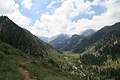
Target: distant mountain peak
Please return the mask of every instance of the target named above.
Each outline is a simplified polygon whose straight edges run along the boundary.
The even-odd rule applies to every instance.
[[[65,40],[66,39],[70,37],[66,34],[59,34],[59,35],[52,37],[51,42],[52,42],[56,41],[54,42],[59,41],[57,42],[61,41],[60,42]]]
[[[81,35],[75,34],[71,36],[74,38],[79,36]]]
[[[80,33],[80,35],[87,36],[89,36],[95,33],[96,31],[92,29],[88,29]]]
[[[68,37],[68,35],[66,34],[60,34],[56,36],[57,38],[60,37]]]

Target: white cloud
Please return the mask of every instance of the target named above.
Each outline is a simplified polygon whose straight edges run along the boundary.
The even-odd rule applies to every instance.
[[[11,13],[17,9],[18,9],[19,5],[14,2],[14,0],[9,0],[3,1],[5,0],[0,0],[0,15],[8,13]]]
[[[22,5],[24,6],[28,9],[30,9],[32,6],[33,5],[32,0],[23,0]]]
[[[99,0],[95,0],[92,2],[88,2],[90,1],[85,2],[82,0],[65,0],[60,7],[55,10],[53,15],[45,14],[43,14],[41,18],[39,18],[41,19],[35,22],[37,23],[39,21],[39,24],[34,25],[34,27],[39,27],[35,30],[38,30],[36,34],[47,36],[53,36],[61,33],[74,34],[80,33],[80,31],[82,31],[86,29],[92,28],[93,29],[99,29],[103,27],[104,26],[113,24],[120,21],[120,8],[119,10],[120,4],[119,6],[120,2],[120,1],[116,0],[102,0],[104,1]],[[76,22],[71,22],[70,19],[75,17],[76,16],[80,13],[88,14],[90,15],[95,13],[95,11],[91,10],[90,7],[92,5],[99,5],[104,6],[107,10],[106,12],[101,14],[102,15],[92,16],[94,17],[90,20],[84,18],[80,19]],[[70,27],[74,28],[72,31]]]
[[[47,14],[43,14],[40,19],[39,22],[39,24],[33,26],[35,27],[34,29],[37,27],[35,26],[39,27],[40,28],[39,33],[35,33],[35,34],[39,34],[42,35],[43,33],[47,33],[43,35],[46,36],[50,36],[48,37],[53,36],[54,36],[61,33],[66,33],[71,34],[70,27],[74,27],[72,25],[72,21],[71,23],[70,19],[76,16],[81,12],[85,12],[90,6],[89,4],[91,3],[88,2],[84,3],[84,1],[78,0],[64,0],[66,1],[61,0],[64,2],[62,4],[59,8],[55,9],[54,14],[52,15]],[[50,5],[56,2],[56,0],[52,2],[51,1]],[[35,24],[38,23],[38,22],[37,20]],[[38,28],[35,30],[37,31]],[[49,35],[47,34],[48,32],[49,34]]]
[[[95,11],[89,11],[88,14],[90,15],[95,14]]]
[[[17,10],[11,13],[5,15],[7,16],[14,22],[18,25],[23,28],[25,28],[29,26],[31,22],[31,19],[23,15],[18,11]],[[16,16],[15,17],[15,15],[16,15]]]
[[[95,11],[90,9],[92,8],[90,6],[85,12],[84,14],[88,14],[91,15],[95,14]]]
[[[90,1],[85,2],[82,0],[53,0],[48,7],[49,7],[53,6],[51,5],[59,1],[62,1],[62,5],[59,8],[55,9],[53,14],[51,15],[48,13],[42,15],[39,20],[35,20],[37,21],[33,24],[35,25],[30,26],[31,20],[31,19],[25,16],[21,13],[19,9],[19,5],[13,0],[9,0],[3,1],[5,0],[0,0],[0,15],[6,15],[16,23],[20,26],[29,30],[34,34],[36,35],[47,36],[49,37],[54,36],[58,34],[65,33],[70,34],[74,34],[81,33],[79,32],[89,28],[98,29],[102,28],[104,26],[113,24],[120,21],[120,8],[119,10],[120,4],[119,6],[120,2],[119,0],[95,0],[92,2],[88,2]],[[95,11],[91,9],[91,5],[99,5],[104,6],[107,10],[106,12],[96,16],[95,13],[97,11]],[[80,13],[92,15],[94,15],[94,16],[93,17],[91,20],[84,18],[77,20],[77,22],[71,22],[71,19],[75,17]],[[25,0],[21,3],[27,8],[30,9],[33,4],[32,5],[32,0]],[[5,3],[7,4],[4,4]]]
[[[30,25],[31,21],[31,19],[23,15],[22,14],[19,9],[19,5],[17,3],[16,4],[14,0],[9,0],[3,1],[5,0],[0,0],[0,15],[6,15],[7,16],[13,21],[20,26],[24,28],[28,27]]]
[[[81,29],[85,30],[83,29],[86,28],[88,28],[99,29],[105,26],[111,25],[117,22],[120,22],[120,8],[119,10],[120,4],[119,6],[120,2],[120,1],[116,0],[115,1],[111,0],[108,1],[107,1],[103,4],[107,9],[108,10],[104,13],[100,15],[96,16],[93,17],[92,20],[85,19],[81,19],[77,21],[77,22],[72,25],[77,26],[83,25],[81,26],[85,27]]]

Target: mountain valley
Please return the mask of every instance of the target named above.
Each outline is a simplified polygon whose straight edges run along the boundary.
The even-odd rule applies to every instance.
[[[81,35],[74,34],[74,35],[70,37],[67,35],[62,35],[62,34],[58,36],[53,40],[49,42],[49,44],[40,39],[27,30],[20,27],[7,17],[5,16],[0,16],[0,68],[0,80],[24,80],[26,79],[25,75],[27,71],[29,80],[120,80],[120,22],[116,23],[113,25],[104,27],[97,31],[92,30],[88,31],[87,31],[86,35]]]

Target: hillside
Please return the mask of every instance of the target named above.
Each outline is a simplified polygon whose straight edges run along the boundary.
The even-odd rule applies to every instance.
[[[25,79],[25,74],[27,78],[34,80],[72,80],[78,80],[82,78],[83,77],[78,77],[74,74],[71,74],[71,67],[74,65],[68,64],[72,62],[70,61],[68,61],[64,58],[68,55],[61,54],[55,49],[48,44],[42,41],[28,31],[22,28],[21,28],[13,22],[7,17],[5,16],[1,16],[0,19],[0,60],[1,67],[0,65],[0,80],[21,80]],[[79,58],[79,57],[80,56],[76,57]]]
[[[87,48],[86,49],[81,55],[81,60],[82,64],[84,64],[88,66],[91,66],[92,68],[93,64],[95,68],[95,65],[98,69],[99,71],[100,69],[99,73],[100,75],[110,79],[110,78],[114,78],[111,80],[119,80],[120,78],[119,74],[120,76],[120,23],[117,23],[115,24],[114,25],[105,27],[100,30],[94,35],[94,40],[90,43],[93,43],[93,44]],[[93,67],[92,69],[96,71]],[[95,36],[99,36],[99,38],[97,37]],[[92,42],[96,42],[94,43]]]
[[[51,45],[55,48],[62,51],[74,51],[74,48],[78,47],[78,44],[80,44],[82,40],[83,39],[87,37],[88,37],[92,36],[95,32],[95,31],[91,29],[88,29],[84,31],[79,35],[75,34],[68,38],[69,37],[62,36],[64,37],[59,37],[50,42],[50,46]]]
[[[65,51],[72,51],[72,50],[76,45],[77,44],[81,42],[81,40],[85,37],[80,35],[74,34],[76,35],[74,35],[71,37],[67,39],[63,42],[63,45],[60,50]]]
[[[119,30],[120,27],[119,26],[120,23],[117,23],[111,26],[107,26],[101,29],[91,36],[85,38],[81,41],[82,42],[76,45],[76,46],[73,50],[73,52],[78,53],[79,51],[79,53],[84,51],[85,49],[86,48],[90,46],[98,41],[104,37],[106,37],[110,35],[110,33],[115,32],[117,33]],[[119,34],[120,33],[118,33],[118,34]]]
[[[30,32],[26,30],[21,28],[13,22],[7,17],[5,16],[1,16],[0,19],[0,65],[1,63],[0,70],[0,80],[22,80],[26,78],[24,77],[26,73],[25,74],[26,70],[28,72],[28,76],[27,77],[33,80],[51,80],[55,79],[57,80],[61,80],[61,76],[63,80],[75,80],[78,78],[73,75],[71,76],[68,72],[67,74],[65,68],[69,67],[68,64],[64,58],[65,57],[61,54],[59,54],[59,52],[48,44],[42,41],[35,36],[30,33]],[[57,70],[57,74],[56,72]]]
[[[120,44],[120,23],[117,23],[111,26],[105,27],[99,31],[98,31],[96,35],[98,35],[98,32],[101,32],[101,34],[103,30],[106,31],[102,33],[104,34],[98,38],[101,38],[87,49],[84,51],[82,55],[85,55],[90,53],[90,54],[95,56],[96,57],[103,57],[104,55],[105,60],[103,59],[104,62],[106,60],[108,55],[112,57],[112,60],[116,59],[116,56],[117,58],[120,54],[120,46],[119,48]],[[94,62],[99,63],[97,61]],[[96,40],[98,39],[97,37]],[[87,59],[88,61],[88,58]],[[102,65],[102,62],[101,63]]]
[[[57,54],[55,55],[54,53],[50,55],[49,56],[49,57],[52,56],[52,58],[56,61],[54,64],[54,67],[53,66],[52,67],[53,63],[51,63],[51,61],[53,62],[51,58],[50,57],[50,61],[49,59],[48,62],[43,60],[37,59],[35,57],[28,55],[21,51],[17,49],[16,49],[10,45],[2,42],[0,42],[0,65],[1,63],[0,70],[0,80],[21,80],[25,79],[25,72],[27,71],[29,74],[29,78],[33,80],[54,80],[52,79],[60,80],[75,80],[74,76],[72,77],[68,74],[60,70],[59,68],[55,67],[55,63],[58,62],[56,63],[60,64],[59,61],[60,59]],[[57,74],[56,72],[57,70]],[[55,60],[56,59],[58,60]],[[61,78],[62,76],[62,79]]]
[[[30,32],[25,29],[20,28],[20,27],[13,22],[7,17],[5,16],[1,16],[0,19],[0,39],[1,41],[9,44],[16,48],[21,50],[26,53],[34,56],[43,58],[43,57],[47,56],[49,51],[52,50],[54,51],[55,49],[48,44],[44,42],[35,36],[30,33]]]
[[[28,31],[18,26],[7,17],[6,16],[2,16],[1,18],[0,16],[0,65],[1,63],[0,70],[0,80],[22,80],[28,78],[26,79],[35,80],[120,80],[120,29],[120,23],[117,23],[111,26],[109,26],[105,27],[98,31],[94,34],[92,36],[86,37],[78,35],[74,35],[70,38],[66,39],[69,43],[65,44],[67,45],[66,49],[74,49],[74,46],[70,47],[71,45],[75,45],[76,47],[76,42],[80,42],[80,44],[87,44],[85,45],[84,45],[82,53],[78,54],[74,54],[73,52],[63,52],[63,54],[61,54],[55,49],[48,44],[42,41]],[[83,43],[83,40],[87,42]]]
[[[92,29],[88,29],[80,33],[80,35],[85,36],[89,36],[93,35],[96,31]]]
[[[65,40],[69,38],[69,36],[65,34],[62,34],[58,35],[53,38],[56,38],[49,42],[50,46],[51,45],[55,48],[59,50],[62,50],[60,48],[62,47]]]

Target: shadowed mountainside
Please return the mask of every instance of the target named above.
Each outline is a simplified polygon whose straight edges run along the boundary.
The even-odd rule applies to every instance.
[[[28,54],[30,54],[37,57],[39,56],[42,57],[46,57],[44,56],[48,55],[48,51],[51,50],[55,51],[55,49],[48,44],[44,42],[35,36],[33,35],[28,31],[27,30],[20,27],[13,22],[7,17],[5,16],[1,16],[0,19],[0,40],[13,46],[16,48],[21,50]]]

